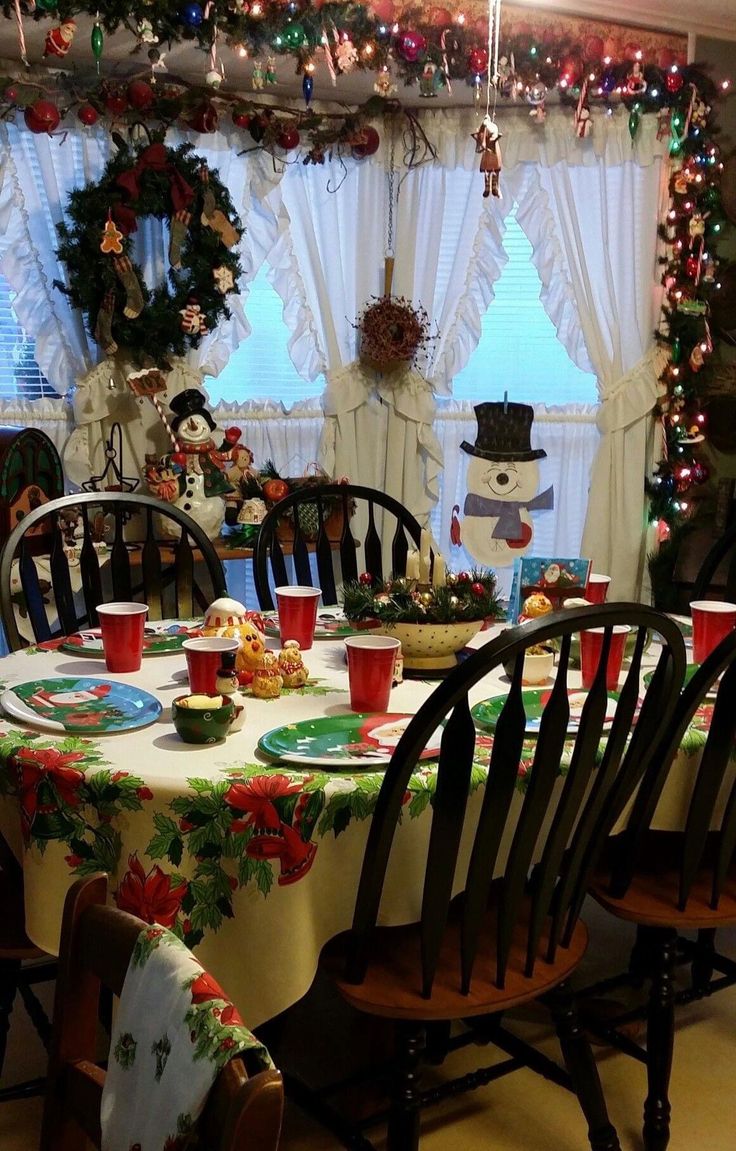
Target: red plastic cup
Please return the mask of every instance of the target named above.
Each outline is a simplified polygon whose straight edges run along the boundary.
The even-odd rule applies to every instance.
[[[350,637],[345,640],[347,659],[351,710],[357,712],[385,712],[388,707],[397,655],[401,646],[399,640],[386,636],[367,635]]]
[[[694,601],[690,604],[693,632],[693,659],[696,664],[701,664],[714,649],[730,632],[736,625],[736,604],[719,601]]]
[[[316,622],[318,604],[321,594],[321,589],[300,585],[275,587],[278,610],[280,637],[282,644],[289,639],[296,640],[303,651],[312,647]]]
[[[106,667],[109,671],[118,673],[133,672],[140,669],[142,660],[144,630],[148,609],[148,605],[132,602],[114,602],[98,605],[96,609],[100,625]]]
[[[591,573],[588,578],[585,591],[585,598],[589,603],[601,604],[605,603],[609,588],[611,577],[607,575]]]
[[[190,686],[192,692],[207,694],[216,694],[216,679],[218,670],[221,665],[223,652],[236,652],[240,646],[238,638],[220,637],[198,637],[184,641],[182,646],[185,652]]]
[[[600,627],[582,631],[580,636],[582,685],[586,691],[591,688],[600,663],[605,628]],[[628,625],[615,625],[612,629],[606,672],[606,686],[609,691],[616,691],[623,662],[626,639],[631,630]]]

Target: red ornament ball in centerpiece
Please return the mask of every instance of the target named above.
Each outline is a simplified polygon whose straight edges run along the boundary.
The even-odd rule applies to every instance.
[[[467,583],[471,581],[471,576],[469,572],[465,571],[462,571],[457,574],[457,582],[461,584]]]
[[[78,119],[86,126],[91,126],[95,124],[99,118],[98,113],[92,105],[88,104],[82,104],[77,111]]]
[[[36,134],[51,133],[57,128],[60,122],[60,114],[58,108],[48,100],[39,100],[24,110],[24,120],[30,131]]]
[[[427,43],[426,39],[421,33],[411,30],[398,34],[396,45],[398,53],[408,62],[412,63],[417,61],[425,49]]]
[[[479,582],[474,582],[471,586],[471,590],[472,594],[478,597],[482,596],[485,591],[483,584]]]
[[[371,573],[367,572],[363,572],[359,577],[359,583],[364,586],[370,586],[373,582],[373,577]]]

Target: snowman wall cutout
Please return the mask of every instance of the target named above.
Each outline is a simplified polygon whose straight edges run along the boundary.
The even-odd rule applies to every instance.
[[[532,511],[553,509],[554,495],[552,486],[539,493],[539,460],[546,457],[544,449],[532,449],[530,439],[534,414],[532,406],[504,401],[483,403],[475,406],[478,431],[475,445],[463,440],[460,448],[471,456],[467,476],[467,487],[462,524],[454,520],[451,536],[454,544],[462,543],[470,555],[483,566],[499,567],[513,563],[514,559],[528,551],[533,537]]]

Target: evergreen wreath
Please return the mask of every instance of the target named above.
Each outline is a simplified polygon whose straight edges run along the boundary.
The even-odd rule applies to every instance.
[[[243,230],[225,185],[188,143],[172,150],[159,137],[133,150],[125,148],[109,161],[100,180],[70,193],[65,221],[57,227],[60,239],[56,256],[67,266],[68,286],[55,283],[85,315],[89,332],[109,356],[122,347],[133,360],[160,364],[197,346],[202,336],[230,314],[225,298],[228,291],[236,291],[241,269],[237,248]],[[139,220],[149,215],[169,223],[169,266],[166,278],[151,291],[146,285],[141,270],[131,259],[132,238]]]

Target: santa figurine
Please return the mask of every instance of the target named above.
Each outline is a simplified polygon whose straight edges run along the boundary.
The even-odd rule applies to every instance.
[[[484,199],[491,195],[500,198],[499,176],[501,169],[501,154],[498,142],[501,136],[498,127],[489,114],[485,114],[478,132],[472,134],[472,138],[476,141],[476,153],[481,155],[480,170],[484,176]]]
[[[51,29],[46,35],[43,57],[50,56],[65,57],[71,46],[76,30],[76,25],[74,19],[66,19],[58,27]]]
[[[539,460],[546,457],[544,449],[532,449],[530,439],[534,412],[532,406],[504,401],[484,403],[474,406],[479,429],[475,445],[463,440],[460,448],[471,456],[467,474],[467,492],[461,529],[463,546],[483,566],[505,566],[529,550],[533,535],[531,512],[554,508],[554,499],[552,486],[539,493]]]

